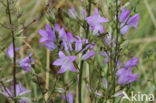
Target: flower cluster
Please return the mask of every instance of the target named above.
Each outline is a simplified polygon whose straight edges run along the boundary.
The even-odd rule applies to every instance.
[[[122,34],[126,34],[129,28],[131,27],[135,27],[137,31],[138,22],[140,17],[138,14],[134,14],[131,18],[130,15],[131,11],[129,10],[125,10],[127,9],[123,8],[121,13],[118,17],[119,21],[121,22],[120,27],[121,27],[120,32]]]
[[[54,64],[52,65],[61,66],[61,69],[57,72],[59,73],[63,73],[69,70],[73,72],[78,72],[75,68],[73,64],[77,56],[71,56],[70,52],[75,52],[75,54],[80,53],[82,53],[82,60],[86,60],[94,56],[95,55],[95,51],[94,49],[95,43],[89,43],[87,39],[81,39],[81,37],[79,36],[74,37],[72,33],[70,32],[66,32],[63,26],[62,28],[57,24],[55,24],[55,26],[53,30],[50,30],[50,28],[51,27],[47,26],[46,24],[46,31],[42,30],[39,30],[39,34],[43,37],[40,40],[40,42],[44,42],[44,46],[48,48],[49,50],[53,51],[55,49],[59,49],[61,51],[57,54],[59,54],[59,59],[58,59],[52,63]],[[59,47],[56,47],[57,43],[59,46],[59,43],[53,41],[57,40],[56,39],[56,37],[58,37],[57,39],[60,39],[56,41],[61,41],[60,49]],[[49,48],[48,43],[50,42],[54,42],[52,43],[56,45],[55,46],[50,44],[51,47],[49,47],[54,49],[50,49]],[[62,52],[65,51],[65,53],[69,56],[64,56],[66,55]],[[54,32],[48,32],[48,30],[51,31],[53,31]],[[49,28],[49,29],[47,29],[47,27]],[[58,34],[58,36],[55,35]],[[53,38],[52,36],[53,34]]]
[[[118,68],[119,68],[116,74],[118,77],[118,84],[123,85],[128,84],[135,81],[138,81],[138,76],[140,75],[136,74],[132,74],[132,67],[136,66],[138,64],[137,60],[138,62],[138,58],[132,57],[129,61],[125,63],[123,68],[120,68],[121,63],[119,61],[118,64]]]
[[[27,90],[24,86],[23,88],[20,81],[17,85],[16,83],[16,96],[19,97],[20,97],[19,102],[22,103],[30,103],[30,99],[27,97],[25,97],[25,95],[30,93],[31,91],[32,90]],[[12,84],[11,89],[9,89],[6,87],[2,86],[2,90],[1,94],[9,98],[14,98],[15,97],[13,89],[14,89],[14,87]]]

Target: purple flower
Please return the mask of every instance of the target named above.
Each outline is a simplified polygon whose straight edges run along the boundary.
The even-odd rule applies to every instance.
[[[42,37],[40,40],[40,43],[44,43],[40,46],[45,46],[46,47],[51,51],[55,50],[57,46],[56,46],[55,42],[56,40],[55,31],[51,29],[51,28],[48,24],[44,27],[46,27],[46,31],[44,30],[40,30],[38,31],[39,33]]]
[[[138,62],[138,58],[136,58],[132,57],[129,61],[125,63],[124,68],[118,69],[117,73],[116,74],[118,78],[118,84],[123,85],[128,84],[135,81],[138,81],[138,76],[140,75],[136,74],[132,74],[132,67],[137,65],[138,64],[137,60]],[[121,63],[118,59],[117,68],[120,68],[122,64]]]
[[[124,25],[128,19],[130,15],[131,11],[129,10],[125,11],[127,10],[124,8],[123,8],[121,13],[118,17],[119,21],[123,24],[120,25],[120,27],[124,26]]]
[[[31,92],[31,90],[27,90],[26,88],[22,87],[21,82],[18,83],[20,84],[16,84],[16,96],[20,96],[21,97],[19,101],[21,103],[29,103],[26,101],[30,101],[30,99],[26,97],[23,96]],[[10,98],[14,98],[15,97],[14,94],[14,86],[12,85],[10,90],[7,88],[2,86],[2,90],[1,94],[5,96]]]
[[[75,52],[80,52],[78,51],[82,50],[83,44],[87,42],[87,40],[85,39],[82,40],[79,36],[77,36],[78,40],[76,38],[75,43]]]
[[[64,27],[60,28],[59,24],[55,24],[55,29],[59,34],[59,38],[62,38],[65,34],[66,36],[66,33]]]
[[[116,74],[118,78],[118,84],[123,85],[128,84],[135,81],[138,81],[138,74],[132,74],[132,68],[127,69],[129,68],[122,68],[118,70]]]
[[[62,97],[63,99],[68,101],[68,103],[73,103],[74,98],[74,94],[73,96],[69,91],[66,97],[64,94]]]
[[[140,64],[138,62],[138,58],[133,57],[127,62],[126,62],[124,66],[126,67],[124,68],[128,68],[138,65],[136,64]]]
[[[108,87],[108,84],[106,78],[103,78],[103,80],[102,84],[105,89],[109,88]]]
[[[73,65],[73,61],[75,61],[76,57],[77,56],[65,56],[63,52],[61,50],[59,53],[59,59],[58,59],[52,63],[54,64],[52,65],[61,66],[61,69],[56,73],[63,73],[67,71],[68,70],[69,70],[73,72],[78,72]]]
[[[72,45],[72,43],[76,41],[77,40],[73,37],[72,33],[68,32],[67,34],[63,35],[63,39],[62,37],[63,41],[63,45],[66,51],[70,50],[71,52],[73,50]]]
[[[87,16],[86,10],[82,9],[84,8],[79,7],[80,17],[80,19],[84,20]]]
[[[32,62],[33,64],[34,60],[35,59],[31,58],[32,54],[31,52],[29,55],[22,60],[20,62],[20,66],[24,71],[29,72],[32,70],[29,68],[33,67],[31,65]]]
[[[68,14],[71,18],[76,19],[77,15],[78,16],[75,10],[75,8],[71,8],[68,10]]]
[[[121,13],[118,17],[118,18],[121,23],[120,28],[121,26],[120,33],[122,34],[126,34],[129,28],[131,27],[135,27],[137,31],[137,28],[140,16],[137,14],[136,14],[129,18],[131,11],[129,10],[125,11],[127,10],[124,8],[123,8]]]
[[[103,17],[101,17],[99,13],[97,8],[96,7],[93,15],[94,16],[90,16],[86,18],[86,20],[90,26],[90,29],[94,32],[92,33],[98,35],[98,32],[103,33],[104,33],[104,29],[102,24],[100,23],[109,22],[109,20]]]
[[[105,56],[104,62],[106,65],[109,61],[110,59],[110,53],[102,52],[98,53],[102,56]]]
[[[95,51],[94,50],[90,50],[92,51],[89,51],[85,54],[82,56],[82,60],[86,60],[94,56],[95,55]]]
[[[13,43],[11,43],[7,51],[7,54],[9,58],[13,58],[14,56],[13,47]],[[15,48],[15,51],[18,51],[19,49],[20,48]]]

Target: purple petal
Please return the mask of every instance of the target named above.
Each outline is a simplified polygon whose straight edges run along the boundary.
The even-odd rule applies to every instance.
[[[86,60],[94,56],[95,55],[95,51],[93,50],[92,50],[88,52],[82,56],[82,60]]]
[[[120,29],[120,33],[122,34],[126,34],[129,28],[129,25],[127,25],[125,26]]]
[[[130,18],[127,23],[129,26],[132,26],[136,28],[137,31],[137,28],[140,16],[137,14],[136,14]]]

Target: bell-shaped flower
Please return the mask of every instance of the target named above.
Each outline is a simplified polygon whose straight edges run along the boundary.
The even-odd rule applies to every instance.
[[[55,30],[52,30],[50,26],[48,24],[44,27],[46,27],[46,30],[40,30],[38,31],[39,33],[42,37],[39,42],[44,44],[41,44],[41,46],[45,46],[46,47],[51,51],[55,50],[57,46],[56,47],[55,40],[56,42]]]
[[[13,97],[19,96],[20,97],[19,102],[22,103],[29,103],[26,101],[30,101],[31,100],[27,97],[25,97],[25,95],[30,93],[31,91],[32,90],[27,90],[24,86],[23,88],[20,81],[19,84],[16,84],[16,96],[14,94],[14,87],[12,83],[11,89],[9,89],[6,87],[2,86],[2,90],[1,94],[9,98],[15,98]]]
[[[13,43],[11,43],[7,51],[7,55],[9,58],[13,58],[14,56],[13,47]],[[20,48],[15,48],[15,51],[18,51],[19,49]]]
[[[75,62],[76,56],[65,56],[63,52],[61,50],[59,53],[59,59],[58,59],[52,63],[54,64],[52,65],[61,66],[61,69],[56,73],[63,73],[67,71],[68,70],[72,71],[73,72],[78,72],[74,66],[73,65],[74,60]]]
[[[99,35],[98,32],[103,33],[104,33],[104,29],[102,24],[100,23],[109,22],[109,20],[103,17],[101,17],[99,13],[97,8],[96,7],[93,15],[94,16],[90,16],[85,19],[88,23],[90,25],[90,29],[92,30],[94,34]]]
[[[129,28],[132,27],[136,28],[137,31],[137,28],[140,16],[138,14],[134,14],[131,18],[130,15],[131,11],[129,10],[125,10],[127,9],[123,8],[121,13],[118,17],[118,18],[121,23],[120,28],[121,26],[120,33],[122,34],[126,34]]]
[[[24,71],[29,72],[32,70],[30,69],[32,66],[32,62],[33,64],[34,60],[35,59],[31,58],[32,54],[31,52],[29,55],[22,60],[20,62],[20,66]]]

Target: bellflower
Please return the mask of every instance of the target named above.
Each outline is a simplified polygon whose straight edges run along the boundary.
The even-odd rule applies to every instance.
[[[68,10],[68,14],[71,18],[76,19],[76,18],[78,15],[75,10],[75,8],[71,8]]]
[[[78,41],[76,38],[75,43],[75,52],[80,52],[78,51],[82,50],[83,44],[88,42],[88,40],[87,39],[83,39],[83,40],[78,36],[77,35]]]
[[[118,84],[123,85],[128,84],[135,81],[138,81],[138,74],[132,74],[132,68],[127,69],[129,68],[122,68],[118,70],[116,74],[118,77]]]
[[[7,55],[9,58],[13,58],[14,56],[13,47],[13,43],[11,43],[7,51]],[[15,51],[18,51],[19,49],[20,48],[15,48]]]
[[[137,31],[137,28],[140,16],[138,14],[134,14],[131,18],[130,15],[131,11],[129,10],[125,10],[127,9],[123,8],[121,13],[118,17],[118,18],[121,23],[120,28],[121,26],[120,33],[122,34],[126,34],[129,28],[131,27],[135,27]]]
[[[90,16],[85,19],[88,23],[90,25],[90,29],[94,32],[92,33],[98,35],[98,32],[103,33],[104,33],[104,29],[102,24],[100,23],[109,22],[109,20],[103,17],[101,17],[99,13],[97,8],[96,7],[93,15],[94,16]]]
[[[133,57],[127,62],[126,62],[124,66],[126,67],[124,68],[127,68],[135,66],[140,63],[138,63],[138,58]]]
[[[72,51],[73,50],[72,45],[72,43],[76,41],[76,39],[74,38],[72,33],[68,32],[67,34],[63,35],[63,39],[62,37],[63,41],[63,45],[66,51],[68,50]]]
[[[29,55],[22,60],[20,62],[20,66],[24,71],[29,72],[32,70],[29,68],[33,67],[31,65],[32,62],[33,64],[34,60],[35,59],[31,58],[32,54],[31,52]]]
[[[45,46],[46,47],[51,51],[55,50],[57,46],[56,46],[55,42],[56,40],[55,31],[51,29],[51,28],[48,24],[44,27],[46,27],[46,31],[44,30],[40,30],[38,31],[39,33],[42,37],[39,42],[44,44],[40,45],[42,46]]]
[[[88,51],[86,54],[85,53],[82,57],[82,60],[86,60],[94,56],[95,55],[95,51],[93,50]]]
[[[74,94],[73,96],[69,91],[66,97],[64,94],[62,97],[65,101],[66,99],[68,103],[73,103],[74,98]]]
[[[63,52],[61,50],[59,53],[59,59],[58,59],[52,63],[54,64],[52,65],[61,66],[61,69],[56,73],[63,73],[67,71],[68,70],[69,70],[73,72],[78,72],[73,65],[73,61],[75,61],[76,57],[77,56],[65,56]]]
[[[110,59],[110,53],[102,52],[98,53],[102,56],[105,56],[104,62],[106,65],[109,61]]]
[[[86,10],[85,10],[81,7],[79,7],[80,19],[84,20],[87,16]]]
[[[59,24],[55,24],[55,32],[56,30],[59,34],[59,38],[62,38],[65,34],[66,36],[66,33],[64,27],[60,28]]]
[[[138,81],[138,76],[140,75],[136,74],[132,74],[132,67],[137,65],[138,63],[137,64],[138,59],[133,57],[129,60],[129,61],[125,63],[124,67],[119,69],[118,70],[116,74],[118,78],[118,84],[123,85],[128,84],[135,81]],[[120,63],[118,65],[119,68],[120,66],[119,65],[121,65],[121,63],[117,62]]]
[[[31,91],[32,90],[27,90],[24,86],[23,88],[20,81],[19,84],[16,84],[16,96],[19,96],[20,98],[19,102],[22,103],[30,103],[30,99],[27,97],[25,97],[25,95],[30,93]],[[2,90],[1,94],[9,98],[14,98],[15,97],[14,94],[14,87],[12,84],[11,89],[9,89],[5,87],[2,86]]]

